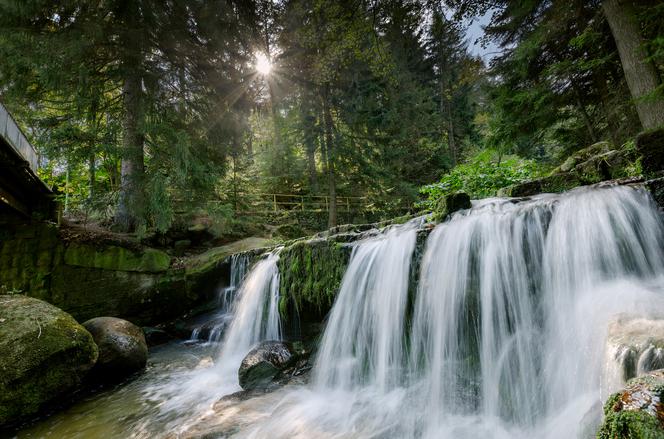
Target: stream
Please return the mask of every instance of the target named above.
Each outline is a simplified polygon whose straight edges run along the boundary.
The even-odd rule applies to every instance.
[[[559,195],[544,195],[525,200],[491,199],[475,202],[472,209],[459,212],[430,232],[421,255],[416,286],[412,284],[418,230],[424,225],[422,217],[384,230],[380,235],[357,242],[323,334],[308,384],[290,384],[276,391],[251,398],[220,398],[238,391],[237,368],[243,356],[259,341],[281,338],[278,309],[278,252],[258,261],[244,278],[231,305],[220,306],[220,314],[230,316],[213,334],[225,334],[220,338],[172,344],[152,349],[147,371],[130,383],[90,397],[19,432],[17,438],[180,437],[299,438],[450,438],[540,439],[592,437],[601,420],[601,403],[623,383],[607,378],[606,336],[609,323],[619,315],[664,318],[664,223],[649,195],[643,189],[618,186],[580,189]]]

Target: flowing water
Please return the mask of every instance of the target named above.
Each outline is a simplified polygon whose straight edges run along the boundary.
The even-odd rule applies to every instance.
[[[664,231],[660,215],[645,191],[627,187],[581,189],[559,196],[547,195],[520,202],[502,199],[484,200],[435,228],[428,238],[421,263],[419,285],[413,299],[408,279],[416,232],[411,224],[391,230],[385,236],[360,243],[354,252],[323,338],[311,385],[305,388],[287,389],[274,396],[270,410],[252,412],[253,423],[235,436],[259,438],[545,438],[591,437],[601,417],[601,380],[607,324],[617,312],[664,317],[663,265]]]
[[[249,261],[249,257],[244,253],[231,255],[230,268],[230,280],[228,286],[220,289],[217,299],[217,309],[212,317],[208,316],[204,316],[204,323],[196,327],[192,332],[190,341],[206,340],[212,343],[219,342],[224,331],[233,320],[233,307],[239,287],[244,279]]]
[[[88,398],[68,409],[19,432],[17,437],[34,438],[48,437],[59,438],[96,438],[100,437],[149,438],[178,433],[188,420],[207,410],[213,402],[224,396],[240,390],[237,371],[242,359],[251,349],[254,344],[262,340],[277,340],[282,338],[278,310],[279,285],[278,254],[274,253],[257,262],[245,277],[247,259],[235,258],[232,262],[231,286],[238,289],[230,308],[226,300],[232,298],[233,290],[225,289],[221,294],[219,315],[233,315],[219,343],[214,343],[215,337],[211,336],[209,342],[196,344],[188,343],[173,343],[153,349],[146,372],[130,383]]]
[[[259,262],[243,282],[233,309],[234,318],[224,335],[220,354],[213,366],[163,372],[161,380],[149,380],[150,371],[138,380],[148,380],[140,393],[147,421],[129,421],[126,430],[136,437],[164,436],[169,433],[217,432],[208,437],[276,438],[307,438],[540,439],[592,437],[601,416],[601,402],[612,389],[603,388],[605,364],[605,342],[609,321],[619,313],[664,319],[664,227],[660,213],[645,190],[621,186],[584,188],[560,195],[545,195],[527,200],[491,199],[479,202],[431,230],[421,254],[415,254],[422,221],[416,220],[356,243],[324,333],[309,385],[295,385],[248,400],[210,408],[219,395],[238,390],[236,370],[242,357],[258,339],[279,338],[277,254]]]

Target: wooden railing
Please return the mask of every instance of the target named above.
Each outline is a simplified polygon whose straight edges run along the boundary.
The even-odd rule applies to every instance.
[[[281,211],[295,211],[321,213],[329,212],[331,197],[323,195],[305,195],[273,193],[248,194],[240,193],[222,200],[212,200],[208,203],[221,203],[233,206],[237,214],[252,215],[268,214]],[[368,197],[353,196],[336,196],[336,208],[338,213],[353,213],[371,211],[377,209]],[[398,209],[405,211],[411,210],[409,205],[403,205]]]

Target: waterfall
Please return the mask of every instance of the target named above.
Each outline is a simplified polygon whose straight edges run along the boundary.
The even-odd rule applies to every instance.
[[[238,378],[238,369],[244,356],[260,341],[281,339],[281,324],[278,310],[279,292],[278,250],[257,261],[246,275],[242,274],[247,265],[246,259],[238,258],[232,260],[236,265],[232,267],[231,287],[237,291],[226,289],[223,293],[220,310],[222,314],[230,319],[230,323],[226,324],[217,353],[209,351],[217,345],[208,343],[200,345],[206,355],[212,354],[216,358],[202,357],[198,367],[187,369],[173,373],[167,382],[151,387],[145,391],[145,399],[159,404],[160,416],[169,420],[169,428],[176,430],[186,429],[186,424],[182,420],[199,414],[209,409],[210,405],[224,396],[240,390]],[[233,299],[230,304],[224,300]]]
[[[660,214],[646,191],[637,188],[619,186],[583,188],[560,195],[544,195],[527,200],[485,199],[439,225],[429,234],[419,269],[420,273],[414,297],[408,281],[417,230],[413,223],[395,227],[383,235],[357,243],[326,327],[309,386],[287,390],[275,409],[240,437],[334,438],[574,438],[591,436],[599,417],[605,339],[609,320],[619,312],[664,317],[664,228]]]
[[[314,381],[318,387],[350,389],[356,386],[371,383],[385,390],[401,381],[399,369],[404,361],[404,335],[410,267],[413,251],[415,246],[417,222],[412,222],[403,227],[396,227],[379,237],[367,240],[354,248],[322,341],[319,355],[314,368]]]
[[[210,342],[219,342],[224,331],[232,320],[233,316],[232,307],[235,301],[237,292],[246,274],[249,258],[245,253],[231,255],[229,285],[220,289],[217,299],[217,306],[218,310],[212,318],[203,324],[196,327],[192,332],[190,339],[192,341],[196,341],[203,338]],[[205,330],[206,334],[202,335]]]
[[[251,349],[254,344],[264,340],[281,340],[281,323],[278,309],[279,293],[279,273],[277,265],[278,253],[271,253],[264,259],[257,262],[242,284],[238,292],[238,298],[232,312],[233,319],[223,340],[222,347],[217,362],[217,366],[221,371],[222,375],[232,375],[236,388],[240,390],[237,380],[237,370],[243,358]]]

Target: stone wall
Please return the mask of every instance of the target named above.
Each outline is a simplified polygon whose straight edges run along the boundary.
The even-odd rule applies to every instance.
[[[129,244],[80,242],[63,239],[57,226],[46,223],[30,223],[3,227],[0,231],[0,289],[7,293],[21,293],[47,301],[70,313],[80,322],[98,316],[114,316],[124,318],[138,324],[150,325],[177,317],[211,297],[228,276],[227,252],[217,251],[214,255],[194,258],[174,268],[171,257],[163,251]]]

